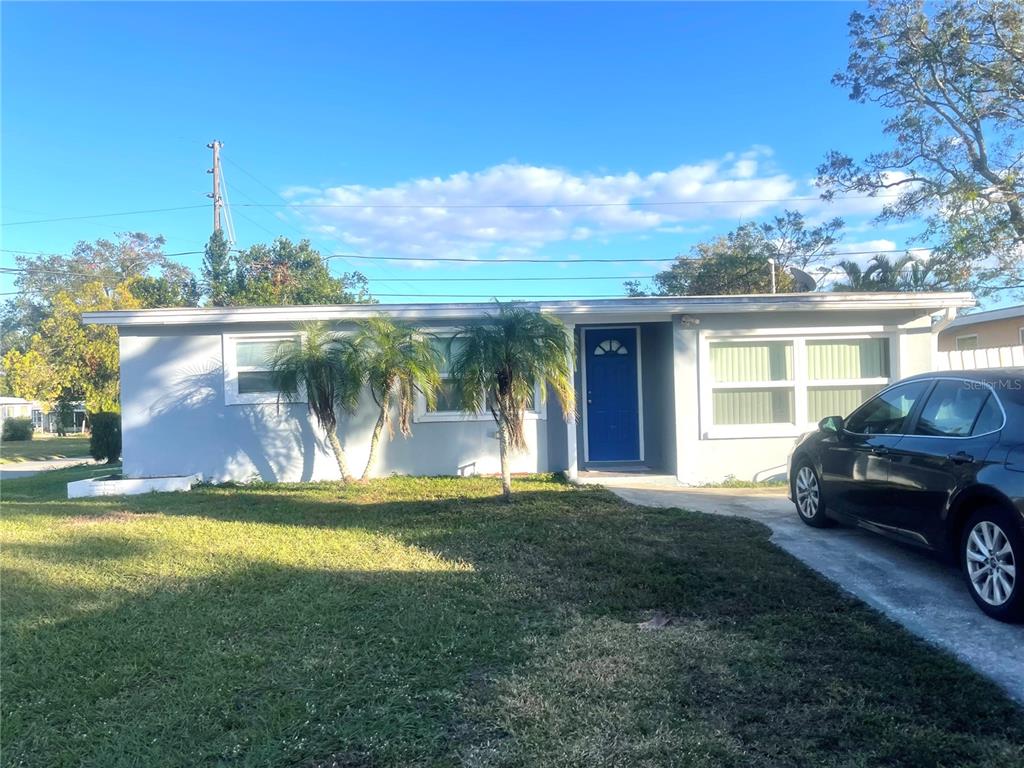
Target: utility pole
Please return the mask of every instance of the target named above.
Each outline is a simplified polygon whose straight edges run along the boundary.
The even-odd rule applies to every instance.
[[[214,233],[221,229],[220,217],[221,209],[223,203],[220,190],[221,181],[220,150],[223,144],[218,140],[214,140],[206,146],[212,150],[213,156],[213,167],[206,172],[213,175],[213,191],[206,196],[213,200],[213,219]]]

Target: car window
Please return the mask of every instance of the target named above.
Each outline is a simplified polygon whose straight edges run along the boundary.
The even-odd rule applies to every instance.
[[[998,430],[1003,426],[1004,416],[997,400],[996,396],[990,393],[981,411],[972,431],[972,435],[981,435]]]
[[[902,433],[906,420],[918,400],[929,386],[930,381],[914,381],[888,389],[860,407],[847,419],[845,427],[849,432],[860,434],[897,434]]]
[[[932,391],[925,403],[915,429],[916,435],[955,437],[965,437],[970,435],[990,393],[988,388],[977,382],[961,380],[940,380]]]

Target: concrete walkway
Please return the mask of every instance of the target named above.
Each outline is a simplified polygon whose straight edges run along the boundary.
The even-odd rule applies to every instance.
[[[53,459],[33,461],[28,461],[6,464],[0,464],[0,481],[32,476],[40,472],[71,467],[87,463],[93,463],[93,459],[89,457],[80,457],[76,458]]]
[[[689,489],[666,483],[654,487],[648,483],[630,484],[617,479],[608,489],[631,503],[650,506],[683,508],[709,513],[749,517],[770,527],[774,543],[826,577],[924,639],[947,650],[1005,689],[1012,697],[1024,705],[1024,625],[1007,625],[991,619],[977,609],[958,570],[925,554],[865,531],[850,528],[812,529],[801,522],[783,490]]]

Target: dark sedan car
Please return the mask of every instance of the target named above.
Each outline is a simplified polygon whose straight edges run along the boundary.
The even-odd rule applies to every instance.
[[[790,495],[803,522],[821,528],[835,521],[850,523],[955,558],[960,563],[971,595],[985,613],[1002,621],[1024,620],[1024,586],[1016,571],[1024,561],[1024,368],[926,374],[912,377],[885,388],[844,419],[838,416],[823,418],[817,431],[804,436],[795,447],[790,463]]]

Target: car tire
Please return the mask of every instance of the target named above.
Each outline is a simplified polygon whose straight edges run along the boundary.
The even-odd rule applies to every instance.
[[[825,500],[822,493],[819,475],[809,461],[802,460],[795,464],[791,484],[792,499],[795,505],[799,517],[807,525],[818,528],[830,527],[834,523],[826,514]]]
[[[1024,620],[1024,585],[1020,571],[1024,563],[1024,538],[1019,521],[1013,513],[999,507],[984,507],[971,514],[964,527],[960,545],[960,560],[969,593],[984,613],[1000,621],[1017,622]]]

